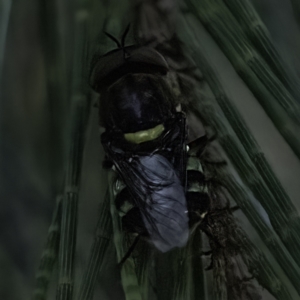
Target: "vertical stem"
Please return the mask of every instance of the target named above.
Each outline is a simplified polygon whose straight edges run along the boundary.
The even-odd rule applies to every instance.
[[[122,230],[121,219],[116,208],[115,203],[115,198],[117,194],[122,190],[123,184],[118,177],[113,171],[110,171],[109,176],[109,190],[110,204],[110,208],[112,219],[112,223],[114,235],[114,242],[116,249],[118,262],[120,262],[125,255],[127,251],[128,244],[126,234]],[[130,257],[121,265],[121,278],[126,300],[141,300],[143,299],[141,290],[139,286],[136,270],[135,263],[132,257]]]
[[[299,266],[300,264],[299,253],[297,249],[294,245],[300,245],[300,239],[297,235],[300,221],[297,211],[294,205],[270,166],[252,134],[236,108],[226,94],[214,71],[198,49],[197,54],[193,57],[203,73],[203,74],[215,96],[216,100],[240,141],[255,167],[257,171],[261,174],[263,180],[266,184],[273,196],[278,208],[285,217],[287,222],[286,227],[289,228],[292,239],[283,239],[284,242]]]
[[[77,218],[78,196],[79,183],[84,139],[83,140],[87,101],[85,97],[79,97],[78,99],[74,99],[73,105],[72,128],[72,139],[70,147],[69,156],[66,174],[65,193],[62,209],[62,226],[59,256],[59,284],[57,292],[57,299],[64,300],[71,300],[72,298],[74,280],[73,278],[77,228]]]
[[[40,264],[38,270],[36,274],[36,283],[35,288],[33,294],[33,300],[45,300],[47,296],[48,286],[50,281],[54,266],[57,260],[59,247],[60,233],[60,228],[62,204],[62,196],[58,196],[52,219],[52,221],[48,231],[47,242],[41,257]]]
[[[229,133],[226,124],[221,120],[223,119],[210,105],[199,99],[195,104],[195,112],[205,123],[210,125],[218,134],[220,143],[236,167],[238,172],[243,180],[251,189],[256,197],[263,203],[268,203],[268,209],[271,213],[269,215],[274,228],[279,234],[283,234],[282,228],[286,223],[285,217],[281,213],[268,189],[267,189],[259,175],[252,166],[251,162],[244,152],[237,140]],[[260,236],[283,269],[300,295],[300,288],[297,283],[300,276],[299,268],[286,250],[282,246],[276,235],[272,231],[255,208],[247,194],[236,182],[233,177],[226,172],[219,169],[215,175],[220,178],[223,184],[228,190],[236,202],[243,211]],[[291,243],[294,243],[290,236],[281,236],[283,241],[289,238]]]
[[[280,280],[276,275],[270,263],[266,260],[264,255],[262,251],[260,251],[258,247],[255,247],[248,237],[240,230],[239,235],[241,238],[241,243],[243,250],[242,255],[245,262],[247,266],[252,274],[256,274],[258,281],[263,287],[267,286],[270,293],[278,300],[288,300],[288,299],[292,300],[292,297],[285,285],[282,284]]]
[[[191,0],[187,0],[191,13],[203,24],[216,40],[235,68],[240,75],[253,92],[282,135],[286,140],[298,157],[300,157],[300,140],[298,135],[300,120],[299,105],[284,86],[274,74],[267,64],[248,40],[237,22],[228,10],[228,8],[219,0],[212,1],[202,0],[196,4]]]
[[[174,292],[173,293],[173,299],[176,300],[186,299],[187,300],[192,300],[194,296],[194,292],[193,287],[194,287],[193,276],[194,275],[193,268],[194,257],[192,256],[194,243],[194,235],[189,237],[189,242],[184,248],[180,249],[175,249],[178,253],[176,258],[173,263],[175,264],[176,268],[176,272],[175,285],[173,288]],[[200,285],[203,290],[204,287],[201,282],[197,282],[198,287]],[[198,280],[199,278],[199,274],[202,274],[202,269],[198,269]]]
[[[225,174],[224,170],[219,170],[218,176],[237,204],[243,211],[260,236],[262,240],[268,248],[291,282],[294,286],[300,296],[300,288],[298,283],[300,274],[300,270],[291,257],[280,243],[277,237],[264,221],[260,215],[257,212],[255,208],[252,204],[246,192],[236,181],[232,175]],[[271,277],[259,276],[261,284],[272,292],[272,294],[276,295],[276,293],[285,293],[285,287],[282,286],[283,291],[279,289],[271,283],[275,282],[275,278]],[[260,272],[267,272],[270,268],[265,269],[261,267],[267,262],[262,263],[260,255],[259,258],[260,258],[259,265]],[[251,256],[255,257],[254,251]]]
[[[300,220],[295,207],[272,170],[265,158],[251,133],[240,116],[237,110],[228,98],[215,74],[201,53],[200,47],[197,43],[193,43],[193,47],[197,50],[193,53],[193,57],[203,72],[204,76],[216,97],[216,99],[224,114],[220,114],[213,102],[209,103],[204,99],[199,99],[196,105],[196,109],[200,114],[200,118],[215,129],[220,138],[220,142],[245,183],[250,187],[256,197],[261,203],[269,215],[272,225],[295,260],[300,267],[300,254],[299,250],[300,244],[299,228]],[[239,143],[231,132],[226,122],[221,121],[227,119],[244,147],[240,147]],[[194,37],[183,37],[185,42],[189,44]],[[288,230],[289,234],[285,234]]]
[[[74,274],[74,264],[76,244],[78,205],[78,194],[84,143],[84,135],[89,106],[89,98],[86,96],[87,92],[87,84],[84,79],[87,70],[86,43],[86,29],[88,13],[82,3],[77,3],[77,9],[74,13],[75,21],[75,38],[73,62],[73,68],[71,108],[70,136],[71,138],[68,156],[68,161],[66,173],[65,188],[65,195],[63,203],[62,227],[59,257],[59,285],[57,291],[57,300],[72,300],[73,296]]]
[[[6,39],[8,30],[8,26],[10,18],[11,13],[12,1],[10,0],[1,0],[0,3],[0,85],[2,81],[2,79],[1,81],[3,75],[2,72],[3,72],[4,56],[5,55]]]
[[[60,19],[60,11],[56,0],[52,1],[41,0],[38,4],[39,6],[39,20],[40,18],[39,27],[42,44],[46,70],[47,106],[47,112],[49,120],[49,128],[50,162],[49,167],[53,189],[56,190],[58,186],[60,187],[64,176],[63,172],[64,168],[62,167],[65,148],[64,138],[66,125],[65,119],[67,106],[69,98],[67,97],[70,86],[71,78],[66,77],[67,62],[63,59],[63,44],[60,38],[60,30],[58,22]]]
[[[300,93],[298,85],[296,79],[290,75],[292,74],[288,68],[288,66],[284,63],[271,39],[270,34],[268,30],[262,21],[249,0],[223,0],[237,20],[243,29],[246,34],[253,43],[254,46],[259,50],[261,54],[268,63],[273,70],[276,75],[286,87],[292,94],[296,100],[300,101]]]
[[[79,294],[78,300],[92,300],[95,286],[98,275],[105,257],[105,254],[112,236],[112,224],[111,217],[109,209],[110,206],[109,197],[106,197],[104,204],[101,206],[99,218],[98,223],[96,229],[96,233],[89,258],[87,268],[84,273],[83,278],[80,289]]]

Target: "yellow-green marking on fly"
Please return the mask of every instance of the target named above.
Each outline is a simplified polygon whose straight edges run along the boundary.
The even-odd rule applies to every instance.
[[[128,133],[124,134],[125,139],[130,142],[133,143],[138,144],[156,139],[158,137],[161,135],[165,128],[164,128],[163,124],[159,124],[153,128],[146,130],[140,131],[133,133]]]

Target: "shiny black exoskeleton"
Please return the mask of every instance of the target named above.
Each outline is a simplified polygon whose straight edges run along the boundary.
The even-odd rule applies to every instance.
[[[128,196],[115,203],[120,209],[125,200],[134,205],[123,218],[124,229],[135,231],[148,236],[156,248],[164,252],[176,247],[181,247],[185,245],[189,236],[188,213],[185,195],[186,177],[186,134],[185,115],[181,112],[176,111],[177,99],[172,93],[166,81],[168,66],[163,57],[154,48],[131,46],[109,52],[104,56],[95,58],[91,74],[91,86],[100,93],[100,120],[106,130],[100,137],[107,156],[114,166],[126,186]]]

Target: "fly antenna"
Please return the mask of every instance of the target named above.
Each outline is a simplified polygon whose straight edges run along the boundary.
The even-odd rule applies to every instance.
[[[129,23],[126,28],[122,36],[121,41],[121,45],[124,50],[125,44],[125,40],[130,28],[130,23]]]
[[[128,259],[135,248],[140,238],[140,235],[137,235],[135,239],[127,252],[120,262],[118,264],[119,267],[123,267],[122,266],[125,262]]]
[[[121,38],[121,43],[113,36],[107,32],[105,30],[104,32],[106,36],[107,36],[117,44],[117,47],[123,51],[123,57],[125,61],[130,55],[125,49],[125,40],[130,28],[130,23],[129,23],[126,28]]]
[[[117,44],[117,47],[121,49],[122,47],[122,46],[118,40],[113,36],[107,32],[104,32],[106,36],[107,36]]]

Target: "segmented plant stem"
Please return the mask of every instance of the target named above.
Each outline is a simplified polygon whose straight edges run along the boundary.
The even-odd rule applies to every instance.
[[[202,0],[196,4],[192,1],[188,0],[187,2],[190,8],[190,12],[206,27],[219,44],[236,70],[257,97],[257,98],[282,135],[289,144],[297,156],[300,157],[300,140],[298,134],[300,129],[299,125],[300,107],[290,93],[275,75],[267,64],[246,37],[239,25],[223,2],[219,0],[212,1]]]
[[[252,42],[254,46],[258,49],[260,53],[263,57],[268,63],[276,75],[281,81],[293,96],[295,100],[300,101],[300,91],[296,79],[292,76],[292,72],[288,68],[287,64],[284,63],[271,39],[270,33],[260,18],[253,6],[249,0],[223,0],[230,10],[243,29],[245,33]]]
[[[66,124],[66,119],[68,103],[68,94],[70,86],[71,78],[67,78],[67,61],[63,55],[64,49],[59,26],[62,18],[60,13],[61,8],[56,1],[50,1],[42,0],[38,2],[39,14],[39,27],[44,57],[45,55],[45,65],[47,96],[47,116],[49,119],[49,142],[50,146],[51,163],[49,166],[52,180],[51,184],[54,188],[61,187],[63,179],[64,173],[63,173],[66,162],[64,162],[66,146],[65,144]]]
[[[260,236],[263,241],[284,271],[299,294],[300,294],[300,289],[297,282],[299,282],[300,270],[288,252],[282,246],[277,236],[273,233],[272,229],[268,226],[259,214],[251,202],[247,193],[236,181],[234,177],[225,173],[224,171],[218,170],[218,176],[221,180],[238,205],[243,211]],[[260,268],[256,273],[260,279],[261,284],[266,287],[278,298],[281,294],[286,294],[286,293],[273,284],[280,281],[274,277],[274,272],[273,272],[267,276],[263,276],[268,270],[272,269],[267,261],[260,261],[261,258],[255,251],[251,255],[250,250],[246,253],[254,258],[254,262],[259,257],[259,261],[252,265]],[[280,285],[284,290],[287,289]],[[251,267],[251,263],[249,263],[249,267]],[[281,298],[282,299],[290,299],[288,298]]]
[[[197,101],[196,108],[202,119],[218,133],[220,142],[245,183],[250,187],[256,197],[261,203],[269,215],[272,224],[275,230],[297,263],[300,265],[299,244],[300,246],[299,229],[298,231],[300,221],[296,209],[261,152],[255,140],[234,106],[224,91],[218,79],[211,68],[203,57],[198,44],[194,43],[192,47],[196,49],[192,56],[203,72],[204,76],[216,97],[218,103],[222,109],[223,113],[219,112],[218,108],[214,105],[212,100],[209,104],[204,98]],[[239,143],[225,121],[226,117],[245,148],[242,148]],[[190,44],[193,37],[183,37],[185,42]]]
[[[262,251],[259,250],[259,248],[254,246],[253,244],[244,232],[239,232],[239,236],[241,237],[241,241],[240,245],[242,246],[243,250],[242,255],[251,273],[255,275],[262,286],[267,286],[271,289],[268,290],[275,296],[277,300],[292,300],[293,298],[289,292],[286,286],[282,284],[280,279],[276,275],[271,265],[266,259]]]
[[[110,212],[109,210],[110,206],[109,198],[107,196],[105,200],[101,207],[97,226],[94,241],[91,250],[89,258],[87,267],[84,273],[80,289],[79,294],[78,300],[92,300],[94,291],[98,275],[105,257],[105,254],[112,236],[112,224]]]
[[[221,84],[212,68],[200,52],[199,51],[194,55],[194,59],[201,70],[211,89],[215,96],[215,98],[234,131],[241,142],[256,169],[252,172],[259,172],[273,196],[277,206],[269,205],[267,206],[262,203],[265,206],[270,208],[266,212],[271,213],[270,209],[278,209],[284,217],[286,221],[286,225],[291,235],[291,239],[287,240],[283,237],[283,241],[289,250],[296,262],[300,265],[300,259],[297,245],[300,246],[300,240],[298,236],[300,220],[294,205],[289,197],[267,161],[258,144],[236,108],[226,94]],[[282,227],[277,230],[284,230]],[[284,236],[283,232],[280,236]],[[268,201],[266,198],[264,202]]]
[[[66,300],[72,299],[73,287],[74,281],[73,277],[74,267],[74,262],[76,242],[77,226],[77,222],[78,192],[82,157],[83,153],[84,133],[86,114],[86,109],[87,101],[85,97],[80,97],[82,98],[74,99],[74,103],[72,121],[72,132],[71,137],[72,137],[66,174],[65,193],[62,208],[62,225],[59,258],[59,284],[57,292],[57,299]]]
[[[214,299],[227,299],[228,297],[238,299],[243,295],[249,293],[254,297],[258,296],[260,292],[256,288],[251,274],[268,290],[274,295],[285,295],[287,299],[292,299],[287,288],[283,286],[279,288],[272,283],[280,281],[264,254],[253,245],[244,232],[237,224],[227,206],[230,202],[226,190],[234,193],[235,189],[244,191],[225,167],[222,163],[222,154],[215,150],[212,153],[210,147],[206,147],[202,154],[196,154],[198,157],[190,157],[188,161],[188,170],[199,170],[199,165],[203,164],[202,171],[208,181],[205,189],[199,185],[192,188],[192,191],[206,191],[211,199],[210,207],[200,225],[201,230],[205,232],[210,241],[212,265],[214,276]],[[232,194],[238,204],[243,199],[253,209],[251,202],[247,198],[248,196],[245,191],[243,195]],[[251,251],[244,248],[243,242],[245,240],[247,245],[251,244]],[[261,278],[260,271],[264,272],[268,272],[266,277]],[[189,155],[195,155],[195,150],[191,149]],[[235,186],[229,185],[227,179],[231,180]],[[244,264],[246,264],[250,273],[245,269]],[[210,161],[208,164],[206,156],[210,157]],[[215,159],[221,159],[218,163]],[[263,264],[265,269],[261,270]],[[259,256],[254,256],[259,252]],[[257,261],[258,257],[261,261]]]
[[[179,279],[180,281],[178,285],[179,289],[177,299],[200,299],[196,297],[201,295],[201,299],[205,300],[204,291],[204,272],[202,264],[202,259],[199,255],[199,245],[201,245],[200,234],[194,233],[192,236],[191,234],[189,242],[185,248],[181,250],[182,264],[182,268],[186,275],[182,276],[183,272],[179,268]]]
[[[134,254],[134,258],[135,268],[136,272],[139,286],[140,286],[140,290],[144,299],[149,299],[153,298],[153,294],[156,294],[152,286],[153,278],[154,277],[153,273],[155,273],[153,249],[149,243],[139,237],[139,241],[135,247],[138,254],[136,257]]]
[[[260,157],[260,152],[256,153],[254,150],[255,142],[243,129],[245,128],[236,116],[236,110],[231,110],[230,103],[225,94],[220,92],[212,74],[208,72],[204,62],[203,74],[211,85],[212,90],[216,93],[217,100],[224,111],[224,116],[214,105],[212,101],[208,102],[200,96],[196,99],[194,104],[199,117],[206,124],[212,127],[218,135],[220,143],[237,169],[244,182],[248,184],[253,191],[258,200],[259,199],[271,216],[275,228],[281,236],[281,238],[295,258],[299,258],[297,247],[297,240],[284,232],[282,226],[291,233],[294,230],[288,226],[288,218],[283,214],[281,208],[283,204],[272,205],[275,201],[269,190],[265,185],[257,170],[248,157],[251,153],[251,158]],[[241,192],[241,188],[231,176],[229,182],[225,180],[225,187],[230,188],[230,192],[249,220],[262,238],[289,278],[298,292],[300,292],[297,282],[300,274],[299,269],[290,255],[282,246],[279,240],[262,218],[254,207],[245,191]],[[272,280],[273,273],[272,277],[260,278],[261,282],[275,295],[275,294],[281,299],[291,299],[285,287],[279,288],[272,283],[280,281],[275,276]],[[239,144],[238,140],[234,137],[225,121],[225,116],[234,124],[233,128],[238,128],[237,134],[244,138],[242,140],[247,145],[249,152],[248,156]],[[194,37],[185,36],[184,41],[190,45]],[[268,179],[270,167],[263,170],[258,170],[265,172],[264,174]],[[202,69],[203,61],[198,60],[201,71]],[[226,174],[220,174],[221,177],[228,178]],[[198,52],[193,57],[197,61]],[[277,197],[278,202],[283,200]],[[265,160],[263,156],[260,161]],[[269,180],[269,184],[274,182]],[[267,201],[269,205],[264,205]],[[278,187],[275,190],[277,194]],[[195,48],[194,44],[191,48]],[[262,271],[262,275],[266,271]],[[190,32],[186,29],[185,32]],[[277,220],[278,215],[281,215]]]
[[[65,195],[63,203],[62,220],[62,227],[59,257],[59,279],[57,293],[57,300],[71,300],[73,297],[74,273],[74,264],[76,244],[78,205],[78,197],[79,185],[84,144],[84,136],[89,109],[89,99],[87,96],[87,83],[84,79],[87,69],[86,43],[87,11],[82,7],[83,3],[78,3],[78,7],[74,14],[75,18],[74,31],[76,35],[74,49],[72,79],[71,114],[70,123],[70,139],[69,151],[67,155],[67,163],[65,186]]]
[[[57,199],[53,215],[51,224],[48,231],[47,241],[41,257],[40,264],[38,270],[36,274],[36,283],[35,288],[33,294],[33,300],[46,300],[49,282],[50,282],[53,269],[55,264],[57,260],[59,247],[60,233],[60,229],[62,206],[62,200],[63,196],[58,196]]]
[[[118,262],[122,262],[121,261],[126,254],[128,246],[128,241],[126,241],[126,233],[122,231],[121,219],[119,215],[115,205],[115,201],[116,195],[120,192],[124,185],[113,170],[109,174],[109,190],[110,208],[112,219],[114,242],[116,249]],[[121,276],[123,288],[125,295],[126,300],[130,300],[132,299],[139,300],[143,300],[142,292],[139,286],[138,280],[136,272],[135,265],[133,258],[130,257],[120,266],[121,270]]]
[[[264,184],[260,176],[253,167],[251,162],[237,141],[228,130],[226,125],[223,121],[225,116],[222,117],[214,111],[210,104],[206,104],[202,101],[196,101],[195,106],[196,112],[205,123],[211,125],[219,135],[218,139],[225,151],[236,167],[240,175],[244,181],[251,189],[256,197],[263,203],[270,200],[269,204],[275,202],[272,196],[267,188]],[[299,269],[287,251],[283,249],[280,242],[276,236],[268,226],[254,207],[246,192],[242,192],[241,187],[237,184],[233,178],[224,173],[218,175],[222,178],[225,187],[227,187],[237,203],[241,208],[249,220],[266,243],[270,251],[276,258],[299,293],[300,293],[299,285],[296,284],[300,275]],[[271,222],[275,224],[279,234],[283,233],[280,226],[287,223],[281,213],[280,209],[270,205],[268,208],[277,213],[270,216]],[[286,241],[286,235],[281,238]],[[295,243],[291,239],[289,243]],[[287,264],[290,268],[286,268]]]
[[[0,82],[2,82],[3,70],[4,58],[6,46],[6,41],[8,29],[9,22],[11,14],[12,0],[2,0],[0,3]]]

